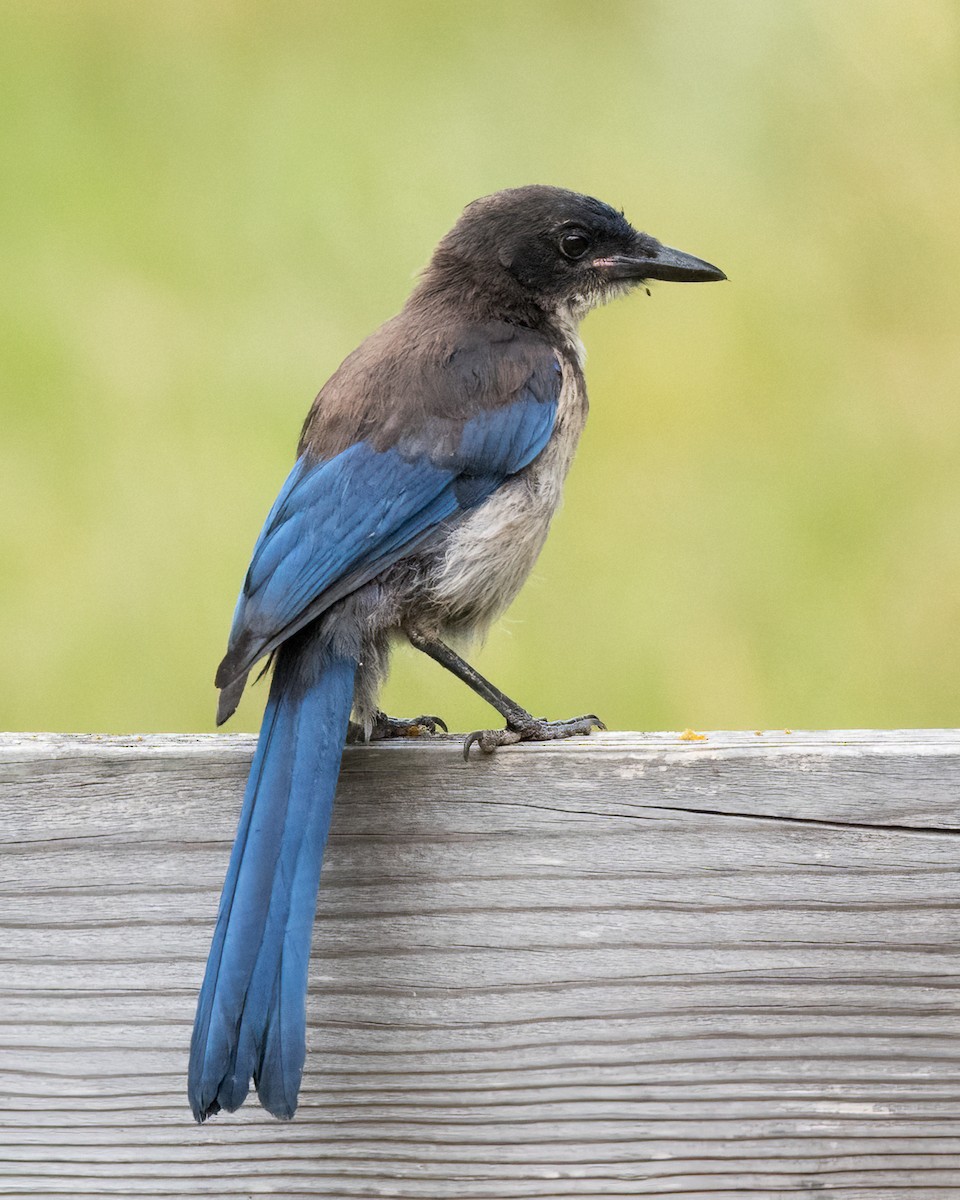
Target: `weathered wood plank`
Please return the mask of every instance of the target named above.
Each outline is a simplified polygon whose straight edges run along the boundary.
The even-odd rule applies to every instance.
[[[508,748],[465,765],[452,739],[348,749],[321,892],[310,993],[307,1071],[297,1120],[278,1125],[255,1106],[196,1128],[183,1096],[189,1026],[253,740],[243,736],[112,738],[4,735],[0,743],[0,1196],[256,1196],[488,1200],[610,1196],[773,1197],[818,1190],[843,1200],[937,1200],[960,1195],[960,925],[960,733],[953,731],[710,734],[706,742],[681,742],[675,734],[609,734],[570,744]]]

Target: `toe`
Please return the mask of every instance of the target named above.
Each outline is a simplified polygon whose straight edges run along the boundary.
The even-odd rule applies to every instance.
[[[484,754],[492,754],[499,746],[514,744],[522,740],[523,736],[519,731],[508,727],[504,729],[475,731],[465,737],[463,752],[465,761],[469,759],[469,751],[473,745],[477,745]]]

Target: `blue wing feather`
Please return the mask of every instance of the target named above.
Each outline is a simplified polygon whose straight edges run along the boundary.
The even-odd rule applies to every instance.
[[[355,588],[399,558],[436,525],[485,499],[501,482],[529,464],[547,444],[555,422],[560,388],[560,367],[554,357],[551,370],[536,375],[514,403],[484,410],[466,421],[437,418],[416,435],[389,449],[377,450],[364,441],[356,443],[333,458],[316,464],[300,458],[282,487],[258,539],[235,612],[227,660],[232,678],[318,613],[317,601],[341,582],[347,578]]]

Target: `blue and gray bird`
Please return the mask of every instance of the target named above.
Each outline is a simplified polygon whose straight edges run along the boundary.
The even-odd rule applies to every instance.
[[[471,734],[465,743],[489,752],[504,744],[569,737],[603,726],[594,715],[554,723],[535,718],[486,680],[446,644],[483,633],[514,599],[541,550],[588,413],[578,325],[589,309],[650,280],[708,281],[726,278],[719,269],[634,230],[621,213],[596,199],[554,187],[532,186],[497,193],[470,204],[437,249],[404,308],[349,355],[319,394],[304,424],[294,465],[256,542],[216,681],[220,693],[218,725],[234,712],[253,666],[269,655],[274,670],[198,1003],[189,1064],[189,1098],[196,1120],[242,1105],[253,1081],[262,1105],[278,1118],[295,1112],[304,1062],[307,973],[321,864],[345,740],[390,737],[443,724],[437,718],[391,719],[376,705],[392,642],[403,638],[450,670],[501,713],[506,727]]]

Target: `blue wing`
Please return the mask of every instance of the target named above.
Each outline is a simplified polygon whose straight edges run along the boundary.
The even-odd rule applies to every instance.
[[[432,528],[487,498],[507,478],[529,464],[547,444],[555,422],[561,382],[559,362],[551,372],[538,372],[512,403],[485,410],[466,421],[433,419],[420,434],[408,436],[388,450],[378,450],[360,441],[329,460],[316,463],[300,457],[283,486],[258,539],[235,613],[227,652],[216,683],[223,688],[247,672],[255,662],[344,595],[362,585],[413,548]]]

